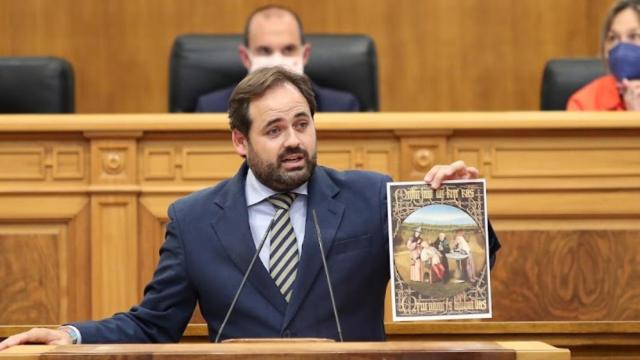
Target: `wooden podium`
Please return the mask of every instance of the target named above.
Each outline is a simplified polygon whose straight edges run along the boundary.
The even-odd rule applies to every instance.
[[[465,359],[470,360],[570,360],[570,354],[568,350],[556,348],[541,342],[435,342],[428,341],[412,342],[354,342],[340,343],[332,342],[278,341],[276,342],[259,342],[208,344],[137,344],[115,345],[71,345],[61,346],[29,345],[19,346],[0,352],[0,359],[77,359],[88,360],[111,359],[125,360],[160,359],[187,359],[191,360],[218,359],[247,359],[270,360],[295,359],[315,360],[334,359],[354,359],[365,360],[369,359],[406,360],[418,359],[443,360]]]
[[[600,113],[543,112],[381,113],[317,114],[319,163],[338,169],[361,169],[387,173],[397,180],[420,180],[432,165],[459,159],[479,168],[488,185],[488,213],[503,245],[491,275],[493,318],[489,321],[406,322],[394,324],[387,315],[385,327],[389,341],[543,341],[554,346],[570,348],[573,358],[586,360],[606,356],[610,359],[640,358],[640,268],[638,264],[640,222],[640,112]],[[106,317],[137,304],[159,260],[158,251],[163,241],[169,203],[182,196],[233,176],[241,161],[232,148],[225,114],[120,114],[66,115],[0,115],[0,264],[7,269],[0,277],[0,339],[36,326],[56,327],[62,323]],[[198,311],[186,331],[183,341],[208,341],[208,331]]]

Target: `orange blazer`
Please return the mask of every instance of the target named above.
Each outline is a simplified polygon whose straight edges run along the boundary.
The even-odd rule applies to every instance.
[[[567,110],[572,111],[625,111],[626,109],[623,101],[618,91],[617,85],[617,81],[613,75],[606,75],[601,77],[597,78],[580,89],[571,96],[567,104]]]

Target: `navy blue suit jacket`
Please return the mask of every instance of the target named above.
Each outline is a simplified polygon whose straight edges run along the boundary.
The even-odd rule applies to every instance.
[[[324,274],[311,211],[316,211],[345,340],[383,340],[385,336],[383,322],[385,292],[389,277],[386,183],[392,179],[380,174],[361,171],[342,172],[318,166],[308,184],[308,207],[304,242],[291,300],[287,304],[261,261],[257,260],[221,338],[256,337],[307,337],[338,338],[327,285]],[[245,190],[247,167],[244,163],[236,176],[211,188],[198,191],[170,205],[166,237],[160,252],[160,262],[140,304],[125,313],[119,313],[108,319],[71,324],[79,329],[83,343],[106,343],[175,342],[179,340],[198,301],[209,330],[209,339],[214,339],[256,249],[249,226]],[[492,259],[498,246],[494,232],[490,229]]]
[[[355,112],[360,111],[360,104],[357,98],[350,93],[342,91],[327,88],[312,84],[313,90],[315,94],[318,112]],[[197,103],[195,112],[227,112],[229,99],[236,86],[234,86],[214,91],[199,97]]]
[[[338,337],[325,276],[321,269],[322,264],[311,212],[316,210],[345,340],[384,340],[383,318],[385,291],[389,276],[389,264],[386,209],[386,183],[391,179],[379,174],[357,171],[343,172],[317,167],[308,185],[308,212],[303,246],[291,301],[287,304],[263,264],[258,259],[224,331],[222,338],[253,337]],[[146,287],[143,302],[126,313],[120,313],[101,321],[70,324],[79,328],[83,343],[144,342],[174,342],[179,340],[198,301],[204,318],[208,322],[210,339],[214,339],[227,310],[256,249],[248,223],[248,213],[244,191],[247,168],[244,164],[236,176],[212,188],[201,190],[170,205],[166,239],[161,249],[160,261],[151,283]]]

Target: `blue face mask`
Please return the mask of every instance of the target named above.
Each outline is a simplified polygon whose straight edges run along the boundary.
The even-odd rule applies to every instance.
[[[636,79],[640,79],[640,46],[628,43],[620,43],[609,51],[609,56],[608,61],[610,69],[614,76],[620,81],[624,79],[632,80]]]

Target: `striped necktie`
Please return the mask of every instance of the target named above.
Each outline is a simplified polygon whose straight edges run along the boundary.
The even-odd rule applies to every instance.
[[[270,273],[276,284],[287,302],[290,300],[296,275],[299,260],[297,243],[295,233],[290,218],[289,209],[297,194],[291,193],[280,193],[270,197],[269,200],[276,210],[271,231],[270,260]]]

